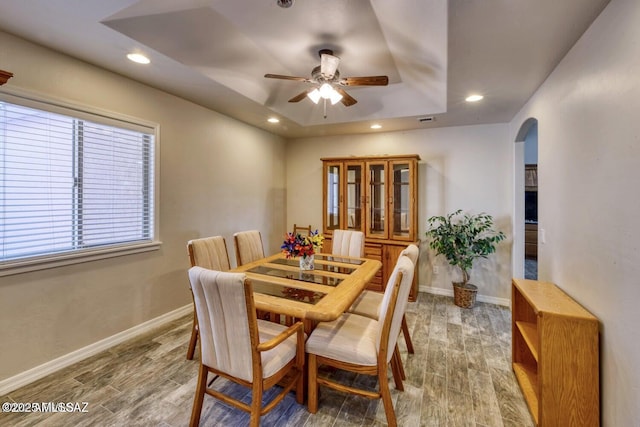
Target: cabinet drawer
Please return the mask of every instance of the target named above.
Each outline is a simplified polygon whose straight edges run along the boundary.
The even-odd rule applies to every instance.
[[[375,245],[365,244],[364,254],[366,258],[375,259],[381,261],[382,259],[382,246],[380,245]]]
[[[368,283],[366,287],[367,290],[370,290],[379,292],[383,292],[384,288],[382,278],[382,272],[381,270],[376,273],[376,274]]]

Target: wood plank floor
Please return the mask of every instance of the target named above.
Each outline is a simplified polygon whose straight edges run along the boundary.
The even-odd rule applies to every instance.
[[[418,302],[408,304],[407,320],[412,330],[415,354],[408,356],[402,337],[399,341],[407,377],[404,393],[391,388],[399,426],[533,426],[532,421],[510,366],[510,311],[504,307],[478,302],[473,309],[460,309],[453,304],[452,298],[420,293]],[[0,402],[88,402],[88,413],[0,413],[0,426],[188,426],[197,375],[198,362],[185,360],[192,319],[187,315],[144,336],[119,345],[0,398]],[[320,388],[319,412],[313,415],[308,413],[305,406],[297,404],[292,393],[261,421],[263,426],[381,426],[387,424],[381,403]],[[249,423],[246,414],[206,396],[200,426],[240,426]],[[328,375],[340,376],[342,381],[373,388],[377,382],[370,377],[334,371]],[[244,388],[219,379],[216,386],[247,400],[251,397]]]

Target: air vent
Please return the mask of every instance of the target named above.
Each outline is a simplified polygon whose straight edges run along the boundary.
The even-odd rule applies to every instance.
[[[431,116],[427,117],[418,118],[418,121],[422,123],[431,122],[435,121],[435,117]]]
[[[288,8],[292,6],[294,1],[295,0],[277,0],[277,5],[283,8]]]

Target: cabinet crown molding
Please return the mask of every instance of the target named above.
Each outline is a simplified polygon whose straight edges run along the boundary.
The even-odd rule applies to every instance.
[[[12,76],[13,78],[13,73],[7,71],[1,70],[0,71],[0,85],[2,85],[6,83]]]
[[[417,154],[408,154],[406,155],[379,155],[357,156],[329,157],[325,157],[320,159],[322,161],[348,161],[352,160],[357,161],[382,160],[410,159],[421,160],[420,156]]]

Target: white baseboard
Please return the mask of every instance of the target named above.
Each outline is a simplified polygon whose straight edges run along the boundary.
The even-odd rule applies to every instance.
[[[508,299],[489,296],[477,294],[475,299],[480,302],[484,302],[503,306],[510,307],[510,300]],[[437,295],[441,295],[453,297],[453,289],[446,289],[433,287],[423,286],[419,286],[419,292],[424,292],[433,294]]]
[[[132,338],[145,333],[153,329],[187,314],[193,311],[193,303],[167,313],[109,337],[67,354],[23,372],[7,379],[0,381],[0,396],[5,395],[12,391],[42,378],[55,372]]]

